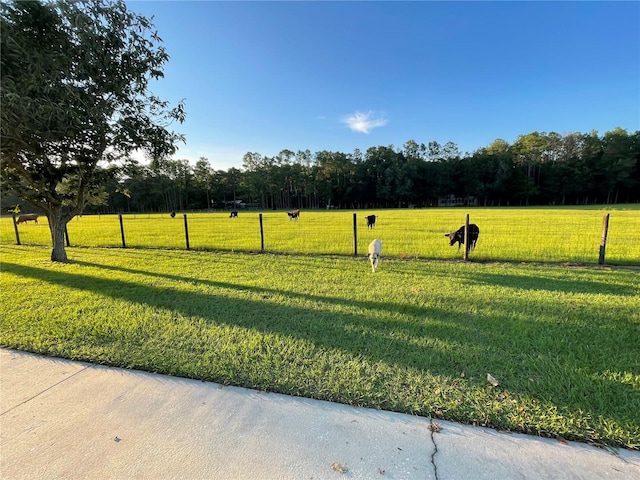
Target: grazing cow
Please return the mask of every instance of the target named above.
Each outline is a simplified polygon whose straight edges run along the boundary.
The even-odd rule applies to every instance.
[[[376,215],[369,215],[365,217],[367,225],[368,228],[371,229],[375,226],[376,220]]]
[[[231,211],[230,214],[229,218],[237,218],[238,216],[238,212],[236,211]]]
[[[473,224],[469,224],[468,240],[467,251],[468,252],[474,249],[479,236],[480,231],[477,225]],[[465,227],[463,226],[456,231],[444,235],[450,239],[450,246],[453,246],[457,241],[458,245],[459,250],[462,243],[464,245],[464,233]]]
[[[37,224],[38,224],[38,219],[39,215],[37,214],[22,214],[24,215],[20,215],[16,221],[16,225],[24,222],[33,221]]]
[[[382,243],[379,239],[375,239],[369,244],[368,255],[369,260],[372,266],[372,270],[375,274],[376,269],[379,264],[381,256]]]
[[[290,221],[293,220],[298,220],[300,215],[300,210],[298,209],[299,210],[294,210],[290,212],[286,212],[289,217]]]

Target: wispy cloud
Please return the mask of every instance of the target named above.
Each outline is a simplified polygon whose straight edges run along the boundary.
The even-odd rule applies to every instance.
[[[387,124],[387,119],[382,116],[372,111],[366,112],[368,113],[356,112],[348,116],[343,119],[343,123],[347,124],[352,131],[354,131],[368,134],[372,129],[381,127]]]

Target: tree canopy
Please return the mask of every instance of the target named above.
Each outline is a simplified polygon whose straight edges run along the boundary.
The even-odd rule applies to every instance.
[[[565,134],[535,132],[521,135],[511,144],[501,138],[472,153],[461,154],[453,142],[442,145],[434,141],[424,144],[409,139],[402,147],[380,146],[350,153],[323,150],[318,152],[284,150],[273,158],[251,151],[245,154],[242,167],[216,171],[204,156],[193,165],[186,160],[165,159],[146,165],[132,163],[126,173],[113,179],[109,191],[128,190],[130,197],[112,192],[106,204],[93,208],[102,212],[157,211],[218,208],[229,208],[236,199],[261,209],[284,208],[361,208],[435,206],[452,196],[465,202],[488,206],[551,205],[640,202],[640,132],[630,133],[617,127],[601,136],[595,132]]]
[[[169,130],[170,125],[185,118],[183,103],[173,108],[149,91],[150,81],[163,78],[163,67],[169,58],[150,20],[129,11],[123,1],[100,0],[70,1],[3,2],[1,14],[1,146],[0,151],[2,183],[48,216],[52,239],[52,261],[65,261],[64,232],[66,223],[91,203],[103,203],[107,196],[102,185],[114,174],[113,161],[125,158],[134,150],[144,150],[154,159],[166,158],[175,152],[175,145],[184,137]]]

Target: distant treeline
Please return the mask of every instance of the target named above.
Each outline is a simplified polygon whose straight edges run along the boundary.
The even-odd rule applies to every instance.
[[[214,170],[205,157],[192,166],[187,160],[153,160],[147,166],[131,160],[105,188],[103,204],[87,207],[88,211],[113,212],[256,208],[263,209],[326,208],[364,208],[437,206],[453,198],[482,206],[550,205],[633,203],[640,201],[640,130],[630,134],[625,129],[617,128],[600,136],[596,132],[560,134],[535,132],[519,136],[513,144],[500,139],[472,153],[461,154],[456,144],[449,142],[443,145],[434,141],[424,145],[409,139],[401,149],[390,146],[371,147],[364,153],[358,150],[351,153],[324,151],[315,152],[282,150],[275,158],[251,152],[244,154],[242,169]]]

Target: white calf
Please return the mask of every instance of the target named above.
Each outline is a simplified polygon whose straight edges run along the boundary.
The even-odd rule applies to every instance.
[[[382,243],[379,239],[374,239],[369,245],[369,252],[368,257],[372,266],[372,270],[375,274],[376,269],[379,264],[381,255]]]

